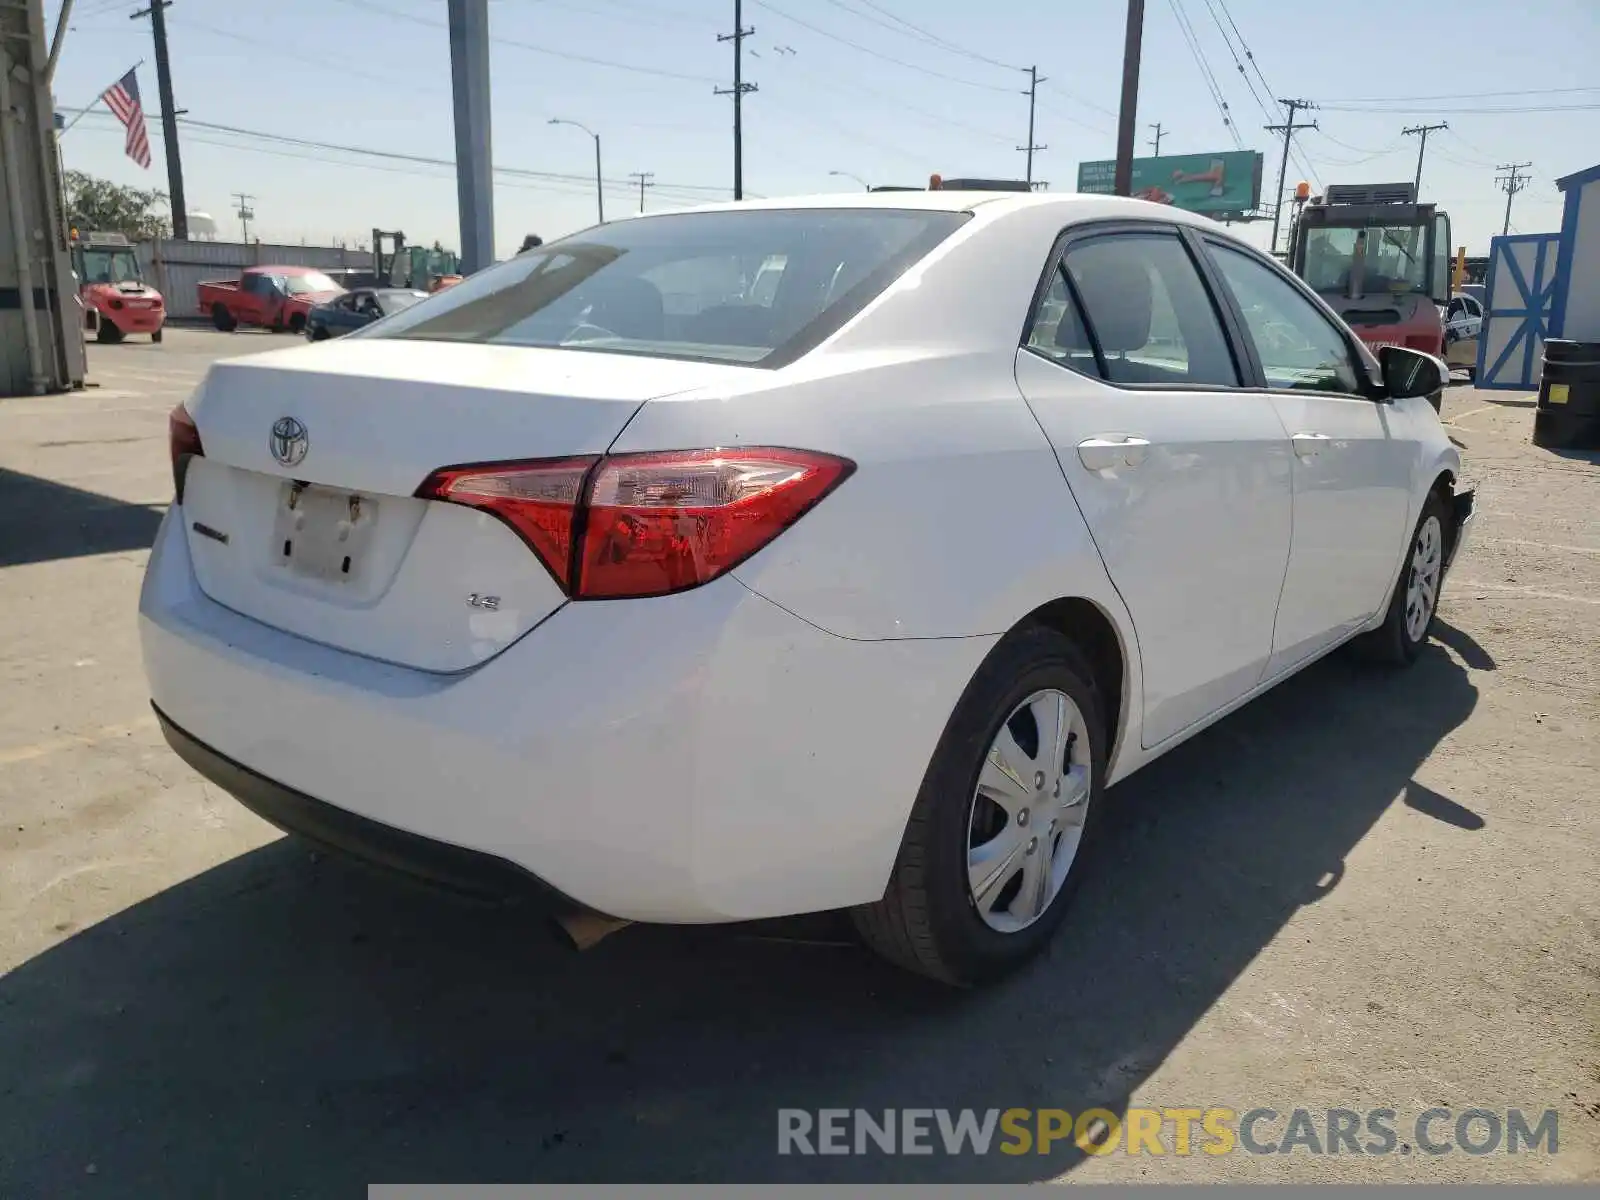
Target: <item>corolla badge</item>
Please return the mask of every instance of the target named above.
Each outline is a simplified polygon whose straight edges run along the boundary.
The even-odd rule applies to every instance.
[[[297,466],[306,456],[309,446],[308,432],[304,424],[296,418],[285,416],[277,420],[272,426],[270,438],[270,448],[275,459],[284,467]]]

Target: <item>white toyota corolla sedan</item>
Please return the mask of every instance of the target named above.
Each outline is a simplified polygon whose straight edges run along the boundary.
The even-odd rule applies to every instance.
[[[176,497],[160,529],[141,598],[149,686],[167,738],[185,760],[270,821],[319,843],[468,889],[542,888],[576,911],[641,922],[704,923],[849,908],[865,941],[898,964],[953,983],[980,981],[1026,960],[1052,935],[1095,853],[1106,788],[1347,640],[1399,664],[1419,654],[1474,503],[1429,398],[1444,381],[1440,361],[1397,347],[1374,359],[1311,291],[1217,223],[1147,203],[1103,197],[930,191],[753,203],[628,219],[545,245],[343,339],[218,363],[170,421]]]

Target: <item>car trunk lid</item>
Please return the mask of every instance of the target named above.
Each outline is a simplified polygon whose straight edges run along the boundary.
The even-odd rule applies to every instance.
[[[572,351],[354,338],[218,363],[190,406],[205,451],[188,466],[181,508],[197,581],[211,599],[270,626],[358,654],[443,673],[468,669],[504,649],[565,602],[565,595],[538,558],[506,524],[483,512],[414,496],[426,476],[445,465],[602,454],[645,400],[714,385],[750,373],[744,368]]]

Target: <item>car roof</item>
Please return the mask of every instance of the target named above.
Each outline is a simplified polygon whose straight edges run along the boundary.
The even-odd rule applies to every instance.
[[[1079,220],[1132,219],[1157,219],[1202,227],[1241,240],[1216,219],[1167,205],[1105,194],[991,191],[938,190],[930,191],[824,193],[699,205],[625,217],[624,220],[641,220],[685,214],[751,210],[843,209],[972,212],[981,209],[989,216],[999,216],[1007,212],[1048,207],[1059,209],[1063,225]]]

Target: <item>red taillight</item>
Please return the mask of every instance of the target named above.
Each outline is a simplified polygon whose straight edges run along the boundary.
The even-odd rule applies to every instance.
[[[450,468],[435,472],[417,492],[422,497],[462,504],[494,514],[511,527],[533,549],[564,590],[570,592],[573,530],[584,481],[597,459],[591,456],[515,464]]]
[[[180,403],[169,412],[169,449],[172,467],[176,501],[181,503],[183,498],[184,482],[189,461],[192,457],[203,456],[204,452],[197,427],[184,405]]]
[[[637,454],[444,469],[431,476],[417,494],[483,509],[505,520],[532,547],[568,594],[579,599],[633,598],[662,595],[701,585],[734,568],[791,525],[854,471],[850,461],[809,451],[762,447]]]

